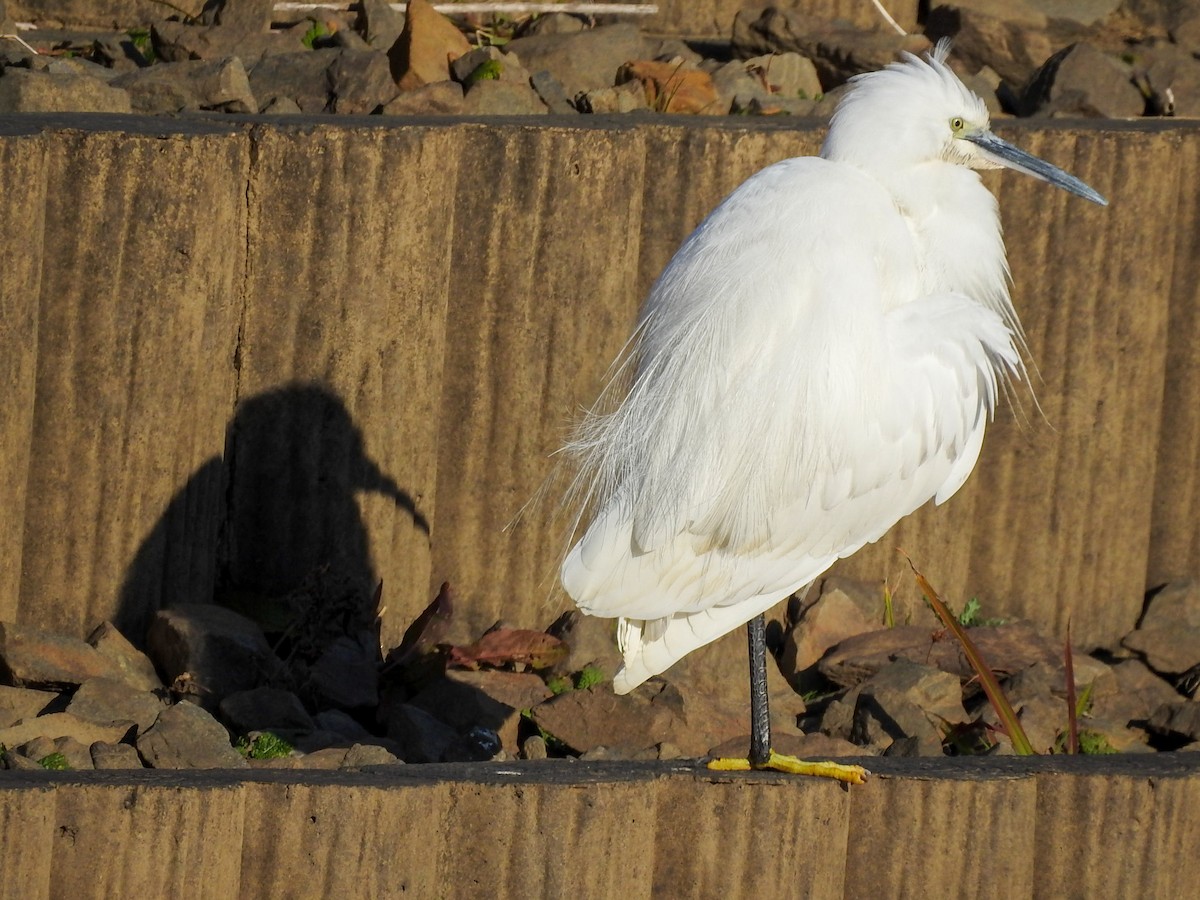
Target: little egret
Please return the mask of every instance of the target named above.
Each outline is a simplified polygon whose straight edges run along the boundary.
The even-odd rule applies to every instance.
[[[860,781],[866,774],[856,767],[804,762],[770,750],[763,614],[931,499],[940,505],[959,489],[975,466],[1000,387],[1024,378],[1022,330],[1008,293],[1009,276],[996,202],[974,170],[1010,167],[1104,206],[1104,198],[1075,177],[1001,140],[990,131],[986,107],[945,64],[950,44],[942,42],[923,59],[910,55],[882,70],[858,76],[835,112],[819,157],[786,159],[755,174],[724,200],[683,243],[646,298],[622,364],[566,449],[578,465],[572,499],[594,517],[561,566],[562,584],[584,614],[618,618],[617,636],[624,663],[613,686],[625,694],[695,649],[748,622],[751,665],[751,748],[748,760],[714,760],[717,768],[770,768]]]

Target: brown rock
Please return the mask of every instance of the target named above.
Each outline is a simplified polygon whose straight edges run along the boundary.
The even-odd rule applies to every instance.
[[[466,734],[474,727],[489,729],[498,735],[505,750],[515,755],[518,749],[518,732],[521,710],[533,707],[553,695],[539,676],[527,673],[514,673],[492,670],[448,670],[444,677],[434,682],[412,698],[411,704],[431,714],[447,725],[456,736]],[[388,732],[392,737],[392,728],[389,723]]]
[[[1138,624],[1138,628],[1177,627],[1181,625],[1192,627],[1200,627],[1200,583],[1193,579],[1182,579],[1165,585],[1157,590],[1148,599],[1144,613]]]
[[[148,631],[148,650],[158,669],[164,677],[173,681],[186,674],[190,683],[196,687],[195,695],[204,707],[214,709],[222,698],[238,691],[254,688],[282,677],[282,665],[271,649],[257,624],[231,610],[209,604],[187,604],[157,612]]]
[[[1111,720],[1124,725],[1132,721],[1145,721],[1161,704],[1178,701],[1180,696],[1169,684],[1153,672],[1141,660],[1125,660],[1115,665],[1112,670],[1117,686],[1115,692],[1098,695],[1092,705],[1092,715],[1098,718]]]
[[[594,89],[579,94],[575,103],[582,111],[593,114],[625,113],[648,109],[645,90],[639,81],[630,81],[619,86]]]
[[[518,55],[524,68],[535,75],[541,71],[549,71],[562,86],[568,97],[573,98],[584,92],[611,87],[615,82],[617,71],[625,62],[648,58],[649,45],[636,26],[628,22],[594,28],[571,34],[540,34],[516,39],[506,44],[506,49]]]
[[[150,35],[155,53],[161,62],[175,62],[193,59],[212,60],[237,57],[247,68],[251,68],[265,57],[289,53],[305,52],[302,29],[292,29],[276,33],[264,31],[249,32],[242,29],[219,26],[209,27],[168,20],[155,23],[151,26]]]
[[[137,728],[134,722],[124,722],[100,724],[82,719],[70,713],[64,712],[40,716],[0,730],[0,745],[12,747],[21,745],[40,736],[52,740],[68,736],[87,746],[96,741],[119,742]]]
[[[290,731],[305,731],[313,729],[314,723],[297,696],[289,691],[266,687],[261,687],[232,694],[221,700],[219,706],[222,718],[236,735],[245,734],[253,730]]]
[[[795,52],[785,52],[762,55],[748,59],[742,64],[747,72],[757,79],[770,94],[790,99],[815,99],[824,92],[815,65],[807,58]]]
[[[388,57],[392,76],[401,89],[408,90],[432,83],[450,79],[450,62],[471,50],[469,42],[449,19],[436,12],[427,0],[408,0],[405,25],[398,39],[388,52]]]
[[[4,76],[0,80],[0,112],[13,113],[38,112],[92,112],[129,113],[131,109],[130,95],[119,87],[86,75],[66,73],[37,72],[13,67],[4,69]]]
[[[946,36],[954,38],[954,57],[971,72],[985,65],[991,67],[1010,85],[1024,85],[1056,48],[1048,33],[1048,21],[1045,14],[1026,5],[1002,2],[986,8],[978,4],[943,6],[931,10],[926,23],[926,33],[932,41]]]
[[[1075,43],[1054,54],[1040,68],[1024,93],[1021,112],[1025,115],[1043,115],[1100,116],[1116,118],[1141,117],[1145,107],[1145,101],[1141,93],[1133,84],[1128,66],[1087,43]]]
[[[357,50],[342,48],[328,68],[331,98],[330,111],[345,115],[364,115],[373,113],[382,106],[396,97],[399,92],[390,72],[389,62],[383,53],[375,50]]]
[[[123,721],[132,721],[136,723],[140,734],[152,726],[164,708],[164,702],[155,694],[133,688],[123,681],[110,678],[97,678],[89,680],[82,685],[71,699],[66,711],[84,720],[101,724]]]
[[[121,88],[128,92],[133,111],[143,113],[170,113],[183,111],[216,110],[239,113],[257,113],[258,109],[243,62],[237,56],[214,60],[193,60],[171,63],[162,63],[118,76],[111,83],[114,88]]]
[[[404,14],[392,9],[390,3],[385,0],[360,0],[358,7],[358,17],[356,26],[369,46],[385,53],[393,46],[403,30],[405,19]]]
[[[540,115],[548,113],[549,109],[529,84],[506,81],[482,80],[472,85],[465,93],[462,112],[468,115]]]
[[[616,620],[584,615],[576,610],[570,610],[562,615],[547,629],[547,633],[560,639],[568,646],[567,657],[553,666],[551,671],[558,674],[573,674],[589,666],[596,666],[610,681],[622,664],[616,641]]]
[[[686,725],[683,698],[673,684],[657,679],[653,679],[629,694],[616,696],[609,688],[599,687],[567,692],[533,708],[532,717],[537,725],[575,751],[582,753],[601,747],[627,754],[648,750],[667,740],[691,755],[699,756],[708,749],[707,743],[690,735]]]
[[[819,676],[814,667],[830,648],[851,637],[881,628],[879,617],[871,618],[862,610],[858,601],[830,579],[817,600],[802,610],[800,620],[787,632],[780,660],[780,669],[797,690],[804,691],[813,688]]]
[[[697,69],[685,69],[681,65],[653,60],[641,60],[627,63],[619,69],[616,82],[638,81],[644,89],[648,106],[658,111],[680,113],[716,113],[717,93],[710,74]]]
[[[1122,639],[1122,646],[1137,653],[1157,672],[1172,675],[1181,674],[1200,662],[1200,627],[1178,625],[1174,627],[1158,626],[1137,629]]]
[[[246,760],[232,747],[227,730],[201,707],[190,702],[181,702],[163,711],[153,726],[137,739],[137,750],[150,767],[178,769],[189,768],[241,768],[246,766]]]
[[[339,767],[345,769],[353,769],[368,766],[399,764],[403,762],[385,748],[375,744],[356,744],[349,748],[342,760]]]
[[[60,696],[57,692],[13,687],[0,685],[0,728],[6,728],[23,720],[35,717]]]
[[[903,626],[875,631],[847,639],[831,650],[819,663],[820,672],[837,684],[850,686],[861,683],[893,660],[903,658],[952,673],[964,680],[973,678],[974,674],[960,645],[948,631],[915,626]],[[1020,622],[993,627],[971,628],[969,633],[987,664],[998,674],[1013,673],[1041,661],[1054,665],[1061,654],[1055,643],[1041,636],[1029,624]]]
[[[734,21],[732,42],[735,56],[746,59],[770,53],[796,52],[815,63],[820,82],[826,90],[841,84],[853,75],[879,69],[896,60],[901,51],[920,53],[932,45],[923,35],[899,35],[892,31],[864,31],[844,24],[819,19],[797,10],[747,8],[739,12]]]
[[[378,673],[381,660],[377,641],[372,634],[362,633],[355,639],[344,635],[337,638],[327,647],[309,670],[306,686],[307,691],[317,698],[317,706],[327,705],[343,709],[353,709],[376,706],[379,702]]]
[[[397,704],[388,711],[386,721],[387,736],[397,742],[401,749],[400,758],[409,763],[422,763],[441,762],[446,750],[457,738],[455,730],[425,710],[409,704]]]
[[[1140,48],[1136,62],[1136,79],[1142,90],[1148,95],[1151,109],[1157,115],[1195,118],[1200,116],[1200,62],[1189,52],[1170,43],[1159,42],[1146,48]]]
[[[89,750],[92,762],[92,767],[98,770],[125,769],[134,769],[144,767],[136,749],[129,744],[98,741],[91,744]]]
[[[445,81],[434,83],[403,92],[382,107],[381,111],[383,115],[455,115],[462,113],[464,96],[462,87],[458,82]]]
[[[40,632],[22,625],[0,622],[0,679],[16,687],[65,687],[78,685],[93,677],[119,677],[119,670],[112,662],[86,643],[74,638]]]
[[[217,0],[206,5],[204,18],[214,24],[248,32],[264,31],[271,26],[274,14],[274,0]]]
[[[1151,732],[1172,740],[1191,742],[1200,741],[1200,703],[1193,701],[1180,700],[1162,704],[1151,716],[1147,723],[1147,727]]]
[[[103,622],[87,637],[87,642],[114,665],[119,672],[119,678],[132,687],[145,691],[154,691],[163,687],[150,659],[128,641],[111,622]]]

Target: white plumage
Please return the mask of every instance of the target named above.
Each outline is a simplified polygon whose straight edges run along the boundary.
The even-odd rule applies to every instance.
[[[784,160],[753,175],[718,206],[679,249],[647,297],[626,360],[568,448],[578,461],[577,501],[595,511],[592,523],[561,565],[562,584],[585,614],[619,618],[618,638],[625,661],[614,688],[625,693],[695,649],[738,627],[821,575],[833,562],[880,538],[893,524],[931,499],[941,504],[958,490],[973,469],[1002,381],[1023,377],[1020,327],[1008,296],[1008,274],[995,201],[972,169],[1008,165],[1102,202],[1088,187],[991,136],[985,107],[943,63],[949,46],[941,44],[926,61],[914,57],[857,79],[836,113],[819,157]]]

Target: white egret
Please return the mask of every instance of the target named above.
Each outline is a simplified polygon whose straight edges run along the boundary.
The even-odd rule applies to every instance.
[[[1009,167],[1103,205],[1107,201],[1080,180],[994,136],[984,103],[961,83],[945,62],[950,45],[943,41],[924,59],[910,55],[882,70],[858,76],[835,112],[819,157],[787,159],[756,173],[724,200],[686,240],[656,282],[645,302],[623,363],[567,448],[578,464],[574,500],[594,512],[590,525],[562,562],[561,582],[584,614],[619,618],[618,639],[625,663],[613,685],[622,694],[741,624],[750,623],[752,745],[748,760],[714,761],[714,767],[771,768],[862,780],[860,768],[797,761],[771,752],[767,709],[763,613],[931,499],[940,504],[956,493],[974,467],[1003,382],[1024,378],[1022,330],[1008,293],[1009,278],[996,201],[974,170]]]

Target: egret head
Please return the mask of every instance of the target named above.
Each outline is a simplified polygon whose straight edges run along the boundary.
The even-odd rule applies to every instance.
[[[879,71],[856,76],[834,115],[821,155],[829,159],[852,163],[879,174],[898,175],[915,166],[940,161],[980,169],[1009,168],[1037,178],[1104,206],[1106,200],[1077,178],[995,136],[991,130],[985,103],[962,83],[945,62],[951,42],[942,39],[924,60],[911,54]]]

